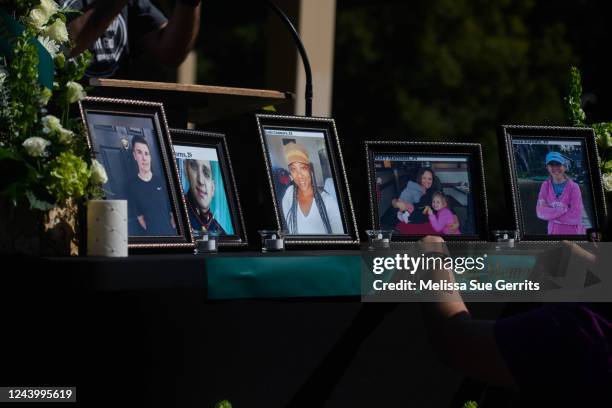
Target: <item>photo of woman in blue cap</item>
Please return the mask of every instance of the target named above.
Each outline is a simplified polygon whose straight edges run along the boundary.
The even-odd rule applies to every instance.
[[[586,230],[582,220],[583,204],[580,186],[565,174],[570,170],[570,161],[567,157],[556,151],[550,151],[545,158],[545,165],[550,177],[542,183],[538,196],[536,209],[537,217],[542,220],[548,221],[548,235],[583,235]]]

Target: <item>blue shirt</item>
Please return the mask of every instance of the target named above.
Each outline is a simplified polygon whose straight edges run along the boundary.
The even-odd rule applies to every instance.
[[[564,189],[568,182],[568,180],[565,181],[561,183],[555,183],[553,180],[552,184],[554,192],[557,197],[558,198],[562,193]]]

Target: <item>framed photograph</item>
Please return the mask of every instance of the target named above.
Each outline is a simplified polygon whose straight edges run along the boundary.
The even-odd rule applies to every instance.
[[[273,204],[278,228],[286,232],[286,245],[359,245],[356,222],[334,119],[269,115],[257,114],[256,118],[266,165],[268,178],[273,198]]]
[[[390,141],[365,141],[365,147],[368,175],[372,228],[376,229],[393,230],[393,241],[414,241],[426,235],[441,235],[447,240],[486,241],[488,233],[488,213],[482,155],[480,144],[468,143]]]
[[[213,232],[219,234],[219,246],[247,246],[246,232],[240,203],[225,137],[223,134],[189,130],[170,129],[173,142],[174,150],[188,215],[194,234],[198,231]]]
[[[88,97],[79,102],[81,113],[87,132],[89,146],[93,155],[104,167],[108,176],[108,181],[103,187],[105,199],[126,199],[128,203],[128,244],[130,248],[153,248],[194,247],[190,226],[169,132],[162,103],[104,98]]]
[[[591,228],[602,229],[606,213],[606,208],[594,132],[588,128],[519,126],[502,126],[502,141],[504,160],[508,164],[506,171],[511,193],[511,199],[520,240],[535,241],[587,240],[587,229]]]

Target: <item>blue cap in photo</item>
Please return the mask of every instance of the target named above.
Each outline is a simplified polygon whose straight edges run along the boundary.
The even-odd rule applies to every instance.
[[[551,162],[556,162],[564,166],[569,170],[569,162],[568,158],[564,156],[561,153],[553,151],[547,154],[545,160],[546,165],[547,165]]]

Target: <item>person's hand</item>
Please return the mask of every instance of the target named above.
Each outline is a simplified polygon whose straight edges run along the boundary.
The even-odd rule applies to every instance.
[[[418,241],[418,246],[422,253],[435,253],[447,255],[450,254],[443,238],[439,236],[433,236],[429,235],[422,238]]]
[[[535,265],[532,271],[530,278],[548,277],[562,277],[566,275],[566,272],[572,272],[571,268],[567,270],[570,263],[570,259],[578,260],[580,265],[584,265],[587,269],[594,268],[597,260],[597,256],[581,247],[574,242],[564,241],[560,241],[557,245],[538,254]]]
[[[552,209],[553,208],[565,209],[568,207],[565,204],[559,201],[556,201],[551,204]]]
[[[403,212],[407,210],[407,204],[404,200],[400,199],[394,199],[393,202],[393,206]]]
[[[458,218],[456,215],[453,215],[453,222],[448,224],[447,225],[447,226],[451,232],[457,232],[460,225]]]
[[[432,213],[432,210],[430,206],[425,206],[424,210],[423,208],[423,213],[424,215],[428,215]]]
[[[412,213],[414,210],[414,205],[411,203],[406,202],[406,210],[410,213]]]
[[[141,227],[145,230],[147,230],[147,227],[146,222],[143,215],[139,216],[137,216],[138,223],[139,223]]]

